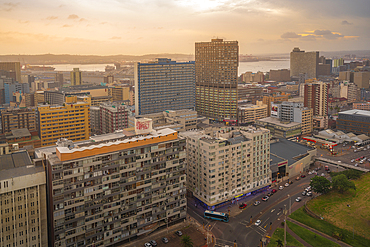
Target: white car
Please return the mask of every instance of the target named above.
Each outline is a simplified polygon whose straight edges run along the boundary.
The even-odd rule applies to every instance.
[[[340,161],[336,161],[340,163],[342,162]]]
[[[255,223],[256,226],[259,226],[261,224],[261,220],[257,220]]]
[[[365,162],[362,160],[361,159],[360,164],[363,164]]]
[[[357,164],[356,162],[355,167],[358,167],[358,163]]]
[[[305,190],[308,192],[309,191],[311,191],[311,186],[308,186]]]
[[[287,183],[286,182],[285,187],[288,187],[289,185],[289,183]]]
[[[280,186],[279,189],[280,190],[284,189],[284,187],[282,186]]]
[[[354,159],[352,159],[351,162],[352,163],[356,160]]]
[[[301,197],[297,197],[296,200],[296,202],[300,202],[301,201]]]
[[[324,172],[323,174],[322,172],[321,176],[325,176]]]
[[[311,171],[307,174],[311,175],[313,173]]]
[[[144,246],[147,247],[151,247],[153,246],[149,243],[145,243]]]

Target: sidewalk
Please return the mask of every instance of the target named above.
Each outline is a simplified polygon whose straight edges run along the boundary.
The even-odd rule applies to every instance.
[[[327,235],[308,226],[302,223],[288,217],[288,219],[287,220],[300,226],[317,234],[327,239],[340,245],[340,246],[347,247],[351,247],[351,246],[330,236]]]
[[[287,224],[287,233],[288,233],[298,241],[301,243],[306,247],[312,247],[312,246],[302,239],[289,228]]]

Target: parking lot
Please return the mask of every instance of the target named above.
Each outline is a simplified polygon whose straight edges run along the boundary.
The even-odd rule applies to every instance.
[[[338,153],[336,155],[332,155],[328,150],[318,148],[317,151],[317,155],[326,158],[334,160],[343,162],[344,163],[355,165],[357,162],[359,167],[370,169],[370,162],[367,160],[370,159],[370,148],[369,150],[366,146],[366,150],[363,149],[359,151],[355,152],[354,151],[355,149],[351,147],[353,146],[346,145],[344,148],[343,145],[339,145],[333,150]],[[361,165],[361,163],[357,161],[351,162],[351,160],[355,160],[361,157],[363,156],[367,158]]]

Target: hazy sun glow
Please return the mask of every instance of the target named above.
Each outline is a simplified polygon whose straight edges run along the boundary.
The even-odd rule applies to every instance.
[[[223,5],[228,2],[231,2],[228,0],[181,0],[177,2],[179,3],[178,4],[182,6],[191,7],[195,10],[198,11],[204,11],[211,10]]]

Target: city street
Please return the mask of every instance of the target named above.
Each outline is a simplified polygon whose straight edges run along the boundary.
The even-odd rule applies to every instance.
[[[288,187],[284,187],[284,190],[279,190],[265,202],[260,199],[268,192],[263,192],[256,195],[251,200],[247,201],[248,207],[241,211],[236,204],[232,206],[232,211],[239,210],[239,214],[235,216],[231,216],[229,222],[227,223],[216,221],[209,221],[203,218],[204,208],[196,208],[193,204],[189,203],[188,210],[188,214],[190,215],[201,223],[205,223],[212,231],[216,238],[216,246],[223,246],[227,245],[232,246],[235,240],[238,247],[242,246],[244,247],[259,246],[262,237],[266,236],[271,223],[284,221],[283,213],[281,209],[287,209],[289,215],[289,209],[294,206],[299,207],[303,205],[305,200],[309,198],[301,195],[302,191],[309,185],[311,178],[315,175],[307,175],[307,177],[297,181],[293,179],[293,183]],[[257,206],[253,206],[252,203],[256,200],[261,201],[261,204]],[[295,200],[299,195],[303,200],[300,202],[296,202]],[[261,224],[258,226],[254,225],[257,220],[261,220]],[[319,174],[325,171],[322,169]],[[252,217],[252,224],[250,223]]]

